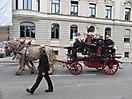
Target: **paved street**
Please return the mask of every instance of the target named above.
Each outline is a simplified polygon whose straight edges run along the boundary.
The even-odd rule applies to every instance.
[[[45,81],[46,80],[43,80],[39,87],[35,92],[33,95],[31,95],[25,92],[25,88],[30,88],[33,84],[37,75],[35,74],[30,74],[30,72],[27,67],[25,71],[23,71],[23,75],[15,75],[15,73],[19,67],[17,62],[13,62],[15,63],[0,63],[0,99],[48,99],[131,99],[132,97],[132,67],[131,63],[125,63],[122,65],[123,69],[121,70],[119,69],[117,73],[115,75],[111,76],[106,75],[103,71],[98,71],[95,69],[91,69],[83,66],[83,70],[81,74],[77,76],[71,74],[70,71],[65,68],[61,66],[57,66],[55,67],[55,71],[53,75],[51,75],[51,77],[54,83],[54,92],[52,93],[45,93],[44,91],[47,87]],[[36,65],[37,67],[37,63],[35,63]]]

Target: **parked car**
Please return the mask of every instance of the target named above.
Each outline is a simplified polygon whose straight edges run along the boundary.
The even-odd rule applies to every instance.
[[[5,58],[6,56],[5,48],[3,44],[4,43],[0,43],[0,58]]]

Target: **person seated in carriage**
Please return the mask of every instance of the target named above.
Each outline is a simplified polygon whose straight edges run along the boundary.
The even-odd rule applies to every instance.
[[[86,54],[88,52],[89,55],[94,55],[96,52],[96,46],[97,42],[96,35],[95,36],[93,32],[90,36],[90,41],[88,37],[85,39],[85,42],[87,46],[90,50],[88,50],[90,51],[86,50]],[[89,34],[88,33],[88,35],[89,35]],[[88,43],[89,42],[91,43]]]
[[[83,54],[85,45],[84,38],[81,38],[80,41],[79,46],[77,48],[73,49],[72,50],[72,57],[73,59],[77,59],[77,52],[82,52]]]
[[[107,49],[103,51],[106,51],[104,53],[108,54],[115,55],[116,49],[114,47],[115,44],[114,41],[110,39],[109,35],[106,35],[106,39],[104,41],[104,45],[106,48]]]
[[[104,52],[103,54],[104,50],[103,52],[104,48],[104,42],[103,35],[101,33],[99,37],[97,40],[97,47],[96,51],[97,49],[97,54],[103,56],[104,58]],[[101,50],[98,49],[101,48]],[[99,51],[100,51],[100,52],[99,53]]]
[[[67,54],[68,55],[70,55],[72,50],[76,49],[76,47],[77,49],[80,43],[79,39],[76,35],[75,40],[75,42],[73,43],[74,44],[68,47],[63,47],[68,49]]]
[[[97,45],[102,46],[100,45],[104,45],[104,41],[102,33],[97,40]]]

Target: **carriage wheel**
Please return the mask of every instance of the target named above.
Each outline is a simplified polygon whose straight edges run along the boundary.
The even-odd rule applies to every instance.
[[[104,72],[108,75],[113,75],[117,72],[119,65],[118,63],[115,59],[111,58],[113,59],[109,59],[104,62],[104,67],[103,68]]]
[[[76,62],[74,63],[72,63],[70,67],[70,71],[73,75],[77,75],[81,73],[82,71],[82,65],[80,63]]]

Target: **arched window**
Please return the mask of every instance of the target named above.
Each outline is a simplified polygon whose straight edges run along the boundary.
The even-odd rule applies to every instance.
[[[35,31],[36,33],[35,28],[35,24],[31,22],[22,22],[20,25],[20,37],[28,37],[35,38]]]
[[[74,32],[77,36],[78,29],[77,25],[71,25],[70,30],[70,39],[73,39],[73,34]]]
[[[111,37],[111,28],[107,27],[106,29],[105,27],[105,38],[107,34],[108,35]]]
[[[59,24],[55,23],[54,22],[51,26],[51,38],[59,39]]]
[[[94,26],[90,26],[89,28],[89,32],[95,32],[95,27]]]

